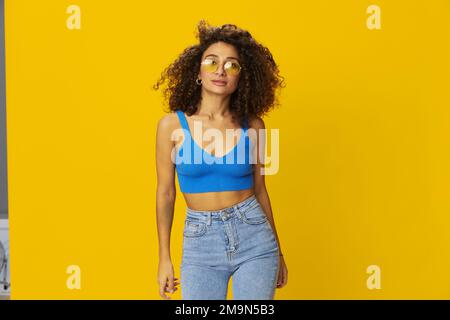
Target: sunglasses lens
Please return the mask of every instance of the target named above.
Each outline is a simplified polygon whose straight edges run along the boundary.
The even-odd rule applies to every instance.
[[[224,68],[226,70],[227,74],[233,75],[237,75],[240,71],[240,66],[238,63],[230,61],[226,62]]]
[[[215,72],[217,70],[218,64],[214,59],[212,59],[206,58],[202,63],[202,65],[205,71],[208,72]]]

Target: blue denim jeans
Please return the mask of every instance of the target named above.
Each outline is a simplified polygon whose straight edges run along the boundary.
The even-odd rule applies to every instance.
[[[279,267],[279,247],[271,225],[254,194],[246,199],[232,206],[217,211],[201,211],[187,208],[183,236],[183,246],[180,279],[182,300],[226,300],[229,279],[232,277],[232,291],[234,300],[270,300],[274,298]]]

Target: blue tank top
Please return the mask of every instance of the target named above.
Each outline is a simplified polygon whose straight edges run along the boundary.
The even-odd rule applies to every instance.
[[[228,152],[221,157],[217,157],[204,150],[196,143],[192,137],[184,112],[177,110],[177,114],[183,130],[184,140],[182,144],[176,153],[175,164],[180,188],[183,193],[196,193],[226,191],[248,189],[253,187],[253,163],[250,152],[251,142],[247,133],[248,125],[247,120],[239,135],[239,140],[232,150]]]

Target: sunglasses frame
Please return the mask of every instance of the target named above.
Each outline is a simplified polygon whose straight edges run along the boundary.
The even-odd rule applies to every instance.
[[[224,70],[227,74],[227,75],[229,74],[227,69],[225,67],[226,64],[230,62],[231,63],[235,63],[239,66],[239,70],[238,71],[235,75],[239,74],[241,72],[242,68],[242,67],[239,63],[228,60],[224,62]],[[205,61],[207,60],[211,60],[216,61],[212,58],[210,57],[206,57],[201,63],[201,65],[206,65]],[[213,71],[207,71],[205,72],[212,73],[216,72],[219,68],[219,64],[220,65],[218,62],[216,69]]]

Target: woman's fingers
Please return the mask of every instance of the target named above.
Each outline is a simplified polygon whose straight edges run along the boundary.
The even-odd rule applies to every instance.
[[[277,288],[281,288],[287,284],[287,275],[288,273],[286,265],[283,262],[283,264],[279,271],[277,282]]]
[[[159,284],[159,293],[161,297],[167,300],[168,299],[170,299],[170,297],[168,297],[165,293],[165,285],[166,281],[162,280],[161,280]]]
[[[169,293],[173,293],[178,290],[178,288],[174,288],[173,291],[174,292],[170,292],[167,286],[165,289],[165,291]]]
[[[283,265],[282,271],[280,284],[279,286],[280,288],[286,285],[287,283],[287,268],[284,266]]]
[[[174,282],[174,290],[177,290],[179,288],[175,287],[180,284],[178,282]],[[170,287],[169,287],[168,283],[165,287],[166,290],[168,291]]]
[[[169,279],[166,284],[164,290],[167,292],[171,293],[175,292],[178,288],[175,286],[179,285],[178,281],[174,281],[179,279],[177,278],[172,278],[174,279]]]
[[[161,280],[159,284],[159,293],[161,297],[167,300],[171,299],[166,293],[166,292],[173,293],[179,289],[175,286],[179,285],[178,279],[178,278],[175,277],[171,280],[168,278]]]
[[[280,287],[283,280],[283,268],[281,267],[278,273],[277,285],[278,289]]]
[[[178,282],[174,282],[173,285],[174,288],[178,285],[180,284]],[[170,285],[166,284],[166,288],[169,288],[169,286]]]

